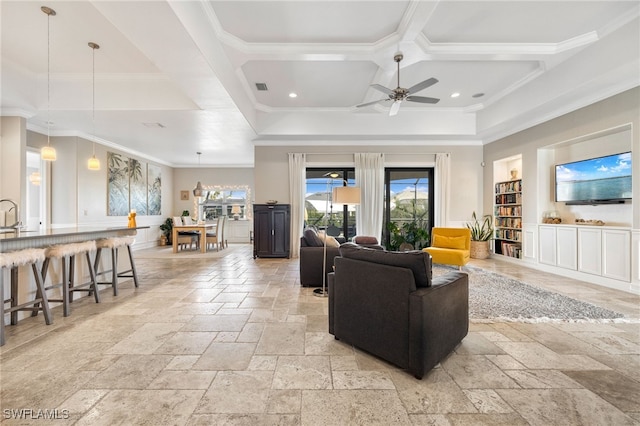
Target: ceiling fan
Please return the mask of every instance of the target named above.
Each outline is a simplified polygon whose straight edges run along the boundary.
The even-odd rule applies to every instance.
[[[392,90],[378,84],[372,84],[371,87],[389,96],[387,98],[358,105],[355,107],[362,107],[386,101],[393,101],[389,113],[390,117],[397,114],[401,103],[405,101],[433,104],[439,102],[439,99],[435,98],[419,96],[414,96],[411,94],[418,92],[431,86],[439,81],[435,78],[430,78],[419,83],[407,89],[400,87],[400,62],[403,58],[403,53],[398,53],[394,56],[394,60],[397,64],[398,86],[397,88]]]

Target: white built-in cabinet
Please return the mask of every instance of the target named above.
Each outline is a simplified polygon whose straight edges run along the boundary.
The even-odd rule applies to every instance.
[[[631,277],[631,235],[629,231],[623,230],[611,230],[603,229],[602,234],[603,258],[602,275],[609,278],[625,281],[630,281]]]
[[[538,229],[538,262],[544,264],[627,282],[631,280],[631,230],[600,227],[596,227],[561,225],[540,225]]]
[[[250,243],[250,233],[252,226],[252,220],[238,220],[228,219],[227,222],[227,226],[226,230],[227,234],[227,241],[233,243]]]
[[[578,261],[577,258],[578,251],[577,246],[577,229],[574,227],[558,227],[556,232],[557,262],[557,266],[572,270],[576,270]]]
[[[580,228],[578,231],[578,270],[582,272],[598,275],[602,275],[602,233],[600,229],[592,228]]]

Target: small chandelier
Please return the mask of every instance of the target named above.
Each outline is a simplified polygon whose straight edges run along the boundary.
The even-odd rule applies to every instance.
[[[41,159],[48,161],[56,161],[56,150],[50,146],[50,123],[51,125],[50,116],[50,28],[50,17],[56,15],[55,10],[42,5],[41,10],[48,16],[47,21],[47,145],[41,149]]]
[[[92,114],[93,136],[94,139],[93,144],[93,153],[92,157],[88,159],[88,169],[94,171],[100,170],[100,161],[96,158],[95,151],[95,50],[100,48],[100,46],[93,42],[89,42],[88,45],[92,50]]]

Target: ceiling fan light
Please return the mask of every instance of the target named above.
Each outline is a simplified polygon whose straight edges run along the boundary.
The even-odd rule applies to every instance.
[[[401,101],[397,100],[398,101],[394,101],[394,102],[391,106],[389,112],[389,116],[393,116],[397,115],[398,112],[400,107]]]
[[[88,159],[88,161],[87,166],[89,170],[95,171],[100,170],[101,167],[100,162],[95,156],[94,154],[92,157]]]
[[[41,148],[41,159],[47,161],[56,161],[56,150],[52,147],[48,145]]]

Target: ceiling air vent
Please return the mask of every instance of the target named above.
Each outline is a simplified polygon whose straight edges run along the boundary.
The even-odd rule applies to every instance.
[[[164,128],[166,127],[162,124],[157,122],[144,122],[142,123],[145,127],[152,128]]]
[[[266,83],[255,83],[256,87],[258,91],[268,91],[268,89]]]

